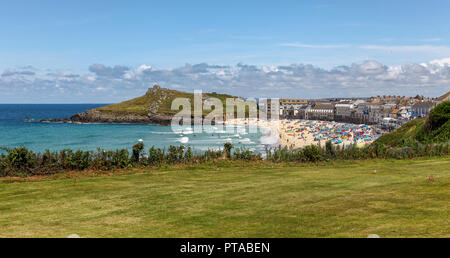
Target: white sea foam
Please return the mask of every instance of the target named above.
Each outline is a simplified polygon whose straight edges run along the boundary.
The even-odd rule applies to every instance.
[[[179,141],[179,142],[184,144],[189,142],[189,137],[183,137],[177,140]]]
[[[240,139],[239,142],[239,143],[244,144],[254,144],[253,140],[252,142],[250,138],[242,138],[244,139]]]
[[[150,134],[173,134],[182,133],[180,132],[155,132],[149,131]]]
[[[222,151],[223,149],[223,147],[221,146],[196,146],[196,149],[202,151],[212,150],[213,151]]]

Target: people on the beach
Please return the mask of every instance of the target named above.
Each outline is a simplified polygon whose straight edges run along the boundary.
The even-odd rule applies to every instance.
[[[304,120],[278,120],[274,121],[266,120],[253,120],[250,122],[246,122],[250,125],[254,125],[262,127],[270,128],[272,133],[282,147],[301,148],[311,145],[325,146],[326,142],[332,142],[332,143],[343,147],[355,144],[360,147],[362,147],[371,143],[376,139],[377,135],[373,127],[366,125],[362,125],[342,123],[326,121]],[[241,124],[240,120],[232,120],[230,121],[226,121],[226,124]]]
[[[329,141],[337,145],[345,145],[356,144],[359,146],[364,146],[371,143],[375,140],[375,133],[372,127],[365,125],[359,125],[333,122],[323,121],[300,120],[294,121],[282,120],[280,123],[279,133],[280,135],[281,145],[288,146],[295,148],[301,148],[310,145],[316,145],[323,146]]]

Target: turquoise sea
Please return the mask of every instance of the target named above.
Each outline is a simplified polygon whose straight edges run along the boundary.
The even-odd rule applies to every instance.
[[[54,150],[70,149],[93,150],[100,148],[108,150],[123,148],[131,149],[132,145],[142,139],[147,148],[154,146],[162,148],[172,145],[180,145],[191,146],[195,151],[199,152],[222,147],[224,143],[229,142],[236,146],[241,146],[257,152],[262,152],[265,148],[261,141],[264,132],[251,133],[248,127],[241,126],[233,127],[233,132],[228,133],[223,129],[215,127],[209,128],[212,132],[194,133],[189,130],[174,132],[170,126],[118,124],[74,124],[52,123],[40,123],[39,119],[58,118],[67,118],[77,113],[102,106],[102,104],[0,104],[0,147],[25,147],[37,152],[41,152],[47,149]]]

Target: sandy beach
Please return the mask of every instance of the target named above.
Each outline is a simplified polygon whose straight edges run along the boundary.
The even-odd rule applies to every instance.
[[[345,146],[355,144],[359,147],[363,147],[373,142],[376,138],[375,130],[370,126],[326,121],[304,120],[279,120],[271,121],[261,120],[236,119],[226,121],[225,124],[236,125],[242,125],[257,126],[263,129],[262,144],[273,145],[278,144],[282,146],[296,149],[311,145],[315,145],[324,147],[327,141],[331,141],[334,145]]]

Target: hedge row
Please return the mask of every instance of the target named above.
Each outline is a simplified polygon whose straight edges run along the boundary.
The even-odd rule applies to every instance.
[[[221,159],[234,160],[254,161],[263,160],[263,155],[241,148],[235,148],[227,142],[222,150],[211,150],[201,153],[194,153],[190,147],[180,146],[171,146],[167,149],[151,147],[146,153],[144,143],[139,143],[133,146],[131,154],[125,149],[110,151],[99,149],[95,151],[73,151],[68,149],[57,152],[52,152],[48,150],[43,153],[36,153],[22,147],[12,149],[1,148],[4,152],[0,156],[0,176],[24,176],[53,174],[73,170],[81,171],[88,169],[103,171],[136,167],[156,166],[180,164],[200,164]],[[359,148],[354,145],[344,148],[336,147],[329,141],[323,149],[317,146],[309,146],[297,150],[285,148],[266,149],[265,159],[270,162],[317,162],[335,160],[355,160],[381,158],[405,159],[429,156],[444,156],[450,154],[449,143],[441,144],[413,144],[407,147],[390,148],[382,144],[373,144],[364,148]]]

